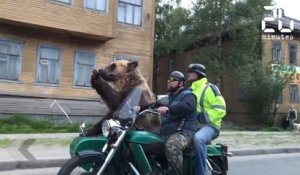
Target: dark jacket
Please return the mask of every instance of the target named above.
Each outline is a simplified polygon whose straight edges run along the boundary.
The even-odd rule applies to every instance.
[[[197,130],[196,111],[196,98],[191,89],[189,88],[182,88],[176,95],[168,94],[168,104],[163,104],[157,103],[146,105],[149,107],[153,108],[157,108],[161,106],[166,106],[169,108],[169,112],[163,116],[162,121],[162,136],[164,137],[168,137],[172,134],[180,131],[184,132],[190,136],[191,138]],[[146,106],[143,106],[142,109],[146,109]]]

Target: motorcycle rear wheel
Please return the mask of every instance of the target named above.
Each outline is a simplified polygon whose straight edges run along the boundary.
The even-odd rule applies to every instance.
[[[79,156],[75,156],[67,161],[61,168],[58,173],[58,175],[95,175],[100,168],[104,161],[104,160],[99,157],[93,156],[89,156],[81,158]],[[114,175],[118,175],[118,174],[113,167],[114,166],[108,166],[105,171],[104,174]],[[81,168],[85,166],[90,166],[92,167],[87,170],[83,168]]]

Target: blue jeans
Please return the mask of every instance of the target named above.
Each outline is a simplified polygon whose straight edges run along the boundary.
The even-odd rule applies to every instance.
[[[296,120],[295,118],[289,118],[289,122],[290,128],[295,129],[294,122],[295,124]]]
[[[194,136],[194,147],[196,154],[196,167],[197,175],[206,175],[206,164],[207,148],[207,144],[217,136],[218,132],[217,130],[212,127],[208,126],[205,126],[198,130]]]

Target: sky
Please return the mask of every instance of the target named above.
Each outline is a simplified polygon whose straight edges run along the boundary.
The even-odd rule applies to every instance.
[[[276,4],[278,6],[284,9],[284,12],[286,16],[299,20],[300,20],[300,0],[273,0]],[[182,0],[182,2],[181,2],[183,7],[187,7],[188,8],[192,6],[192,5],[191,1],[196,2],[196,0]]]

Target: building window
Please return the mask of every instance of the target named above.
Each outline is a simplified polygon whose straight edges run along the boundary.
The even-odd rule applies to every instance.
[[[281,61],[281,43],[279,42],[273,42],[272,49],[272,61],[276,63],[280,63]]]
[[[4,40],[0,40],[0,78],[1,80],[18,81],[21,68],[21,59],[22,55],[23,45],[21,42],[16,42]]]
[[[127,55],[117,54],[119,55],[114,56],[113,60],[115,61],[118,60],[126,60],[132,62],[130,61],[134,61],[139,62],[140,58],[135,56]],[[143,75],[148,84],[149,84],[150,78],[148,73],[143,73]]]
[[[156,75],[159,75],[160,73],[160,61],[158,60],[156,60]]]
[[[238,99],[240,102],[244,102],[248,100],[248,97],[246,92],[243,88],[239,87],[238,90]]]
[[[289,47],[289,63],[295,65],[296,65],[296,60],[297,46],[293,44],[290,44]]]
[[[49,0],[51,1],[60,3],[65,4],[66,4],[70,5],[72,0]]]
[[[276,98],[278,99],[275,99],[276,104],[278,104],[282,103],[283,99],[283,96],[282,91],[278,94],[280,95]]]
[[[85,0],[85,6],[87,9],[99,11],[106,12],[107,10],[106,11],[107,7],[107,1],[109,0]]]
[[[294,84],[291,84],[290,87],[290,102],[298,102],[299,101],[298,90],[298,85]]]
[[[60,49],[58,48],[46,46],[39,46],[37,64],[37,81],[38,83],[55,84],[59,84],[60,68]]]
[[[142,24],[142,5],[143,1],[141,0],[119,0],[118,5],[118,22],[132,25],[141,26]]]
[[[90,82],[91,73],[93,69],[95,69],[96,56],[95,53],[83,51],[76,51],[75,62],[75,86],[88,87],[92,86],[91,85]]]
[[[117,54],[119,55],[114,56],[114,60],[124,60],[131,61],[135,61],[139,62],[139,58],[138,57],[125,55]]]
[[[169,73],[171,73],[175,68],[175,57],[173,56],[171,56],[169,60]]]

